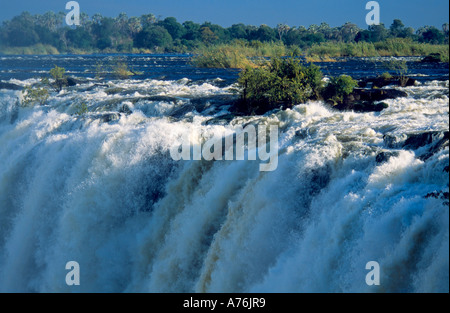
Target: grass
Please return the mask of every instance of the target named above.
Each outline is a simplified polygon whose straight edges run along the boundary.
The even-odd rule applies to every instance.
[[[223,44],[204,47],[196,50],[192,62],[196,67],[225,68],[243,68],[259,66],[262,58],[269,58],[294,55],[296,56],[303,55],[309,63],[324,62],[335,62],[336,58],[347,57],[368,57],[391,56],[425,56],[434,53],[440,53],[444,62],[449,62],[449,45],[434,45],[415,42],[409,39],[395,38],[397,39],[388,39],[382,42],[372,43],[365,42],[353,43],[338,43],[330,42],[313,45],[302,52],[298,47],[288,47],[280,43],[268,43],[254,42],[248,43],[236,41],[231,44]]]
[[[448,62],[449,56],[449,45],[435,45],[420,43],[407,39],[397,39],[388,39],[382,42],[372,43],[365,42],[353,43],[334,43],[328,42],[313,46],[307,50],[307,56],[314,57],[329,57],[333,58],[340,57],[366,57],[389,56],[425,56],[434,53],[439,53],[444,57],[444,61]]]
[[[237,41],[235,41],[231,44],[222,44],[198,48],[195,52],[195,55],[192,59],[192,64],[198,67],[215,68],[238,68],[242,69],[256,67],[265,62],[265,58],[279,57],[289,55],[297,55],[301,53],[301,50],[297,47],[288,47],[281,43],[263,43],[258,41],[248,43]]]
[[[50,45],[38,44],[35,45],[26,47],[1,47],[0,49],[0,53],[10,55],[53,55],[60,54],[60,52],[54,47]]]

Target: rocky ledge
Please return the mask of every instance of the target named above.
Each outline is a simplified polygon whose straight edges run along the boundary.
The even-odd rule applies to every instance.
[[[403,91],[394,89],[367,89],[355,88],[353,92],[347,96],[345,96],[342,102],[334,106],[336,109],[345,111],[366,112],[379,112],[389,107],[387,103],[381,102],[388,99],[393,99],[401,97],[407,97],[407,93]]]

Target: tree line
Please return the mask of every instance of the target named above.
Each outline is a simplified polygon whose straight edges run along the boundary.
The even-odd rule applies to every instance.
[[[350,22],[338,27],[332,27],[327,24],[293,27],[283,24],[272,27],[265,25],[255,26],[242,24],[236,24],[227,28],[208,22],[201,24],[190,21],[180,23],[174,17],[158,18],[152,14],[146,14],[139,17],[128,17],[126,13],[122,13],[113,18],[96,14],[91,17],[82,12],[80,18],[81,25],[76,27],[70,27],[64,24],[65,13],[48,12],[42,15],[33,15],[28,12],[23,13],[3,23],[0,28],[0,48],[11,47],[28,47],[38,44],[48,45],[54,47],[61,53],[74,52],[138,52],[145,51],[161,53],[168,52],[192,52],[198,48],[216,44],[227,44],[235,41],[246,42],[280,42],[287,46],[295,46],[303,49],[326,42],[340,42],[344,43],[363,42],[381,42],[390,38],[408,38],[415,42],[433,44],[449,44],[449,23],[444,24],[441,29],[431,26],[423,26],[416,30],[410,27],[405,26],[401,20],[397,19],[388,27],[383,24],[370,26],[365,30]]]

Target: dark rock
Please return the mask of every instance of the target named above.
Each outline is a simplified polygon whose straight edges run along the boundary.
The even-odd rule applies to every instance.
[[[432,53],[424,58],[421,62],[424,63],[438,63],[442,62],[442,55],[439,53]]]
[[[300,129],[302,130],[298,130],[295,132],[295,136],[301,139],[304,139],[308,137],[308,130],[306,129]]]
[[[408,95],[406,92],[394,89],[372,89],[370,90],[355,88],[353,92],[348,97],[347,101],[372,101],[370,102],[383,101],[389,99],[395,99],[401,97],[407,97]]]
[[[418,158],[425,161],[432,157],[436,153],[449,146],[449,131],[430,131],[428,132],[417,133],[411,134],[405,134],[398,136],[388,135],[384,135],[383,139],[386,147],[392,149],[418,150]],[[419,150],[417,149],[428,146],[429,147]]]
[[[447,131],[445,132],[441,133],[432,138],[432,145],[428,150],[427,152],[419,156],[419,160],[425,161],[432,157],[435,154],[440,151],[449,146],[449,132]]]
[[[397,86],[406,87],[413,86],[418,82],[414,79],[409,77],[405,77],[393,76],[389,78],[379,76],[374,78],[369,78],[361,80],[358,84],[360,88],[366,88],[370,83],[372,86],[372,88],[381,88],[392,85],[393,86]]]
[[[449,166],[446,166],[443,171],[447,173],[449,173]]]
[[[71,87],[75,86],[80,83],[78,80],[72,77],[67,77],[66,82],[67,80],[67,86]]]
[[[442,140],[447,140],[448,142],[449,133],[448,131],[444,132],[436,131],[429,131],[431,132],[426,132],[415,134],[409,134],[408,137],[403,146],[405,149],[414,150],[418,149],[419,148],[430,144],[434,142],[437,140],[441,141]]]
[[[107,123],[120,119],[120,117],[118,113],[99,113],[101,114],[97,114],[94,116],[93,117],[101,120],[102,122]]]
[[[449,200],[449,193],[444,191],[435,191],[425,195],[427,196],[423,197],[427,199],[432,198],[445,200]]]
[[[400,138],[392,135],[387,134],[383,136],[384,145],[388,148],[400,148],[402,145],[402,141],[403,143],[405,138],[406,140],[406,135],[404,135],[404,138]]]
[[[0,82],[0,89],[15,90],[22,90],[25,88],[23,87],[15,84],[4,82]]]
[[[128,115],[132,114],[132,111],[127,104],[124,104],[120,107],[119,112],[120,113],[122,113]]]
[[[379,153],[376,157],[376,162],[377,164],[381,164],[387,162],[392,157],[397,157],[399,156],[399,152],[395,151],[386,151]]]
[[[103,91],[108,95],[113,95],[118,94],[124,91],[126,89],[118,87],[113,87],[115,88],[109,88]]]
[[[202,124],[205,125],[229,125],[232,120],[237,116],[233,114],[226,114],[206,121]]]
[[[365,89],[355,88],[353,92],[349,95],[345,97],[342,103],[337,104],[335,107],[339,110],[361,112],[379,112],[389,107],[387,103],[381,102],[388,99],[394,99],[400,97],[406,97],[407,93],[399,90],[393,89],[371,89],[369,90]]]
[[[181,118],[187,114],[191,112],[195,111],[195,106],[189,103],[179,106],[175,107],[168,115],[171,117],[177,118]]]

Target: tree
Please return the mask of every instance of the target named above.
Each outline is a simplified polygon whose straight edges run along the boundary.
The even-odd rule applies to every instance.
[[[200,25],[191,21],[187,21],[183,23],[183,27],[185,28],[185,35],[181,38],[191,41],[195,41],[200,40],[201,35],[200,32]]]
[[[157,23],[158,25],[164,27],[169,33],[174,40],[179,39],[184,35],[185,31],[185,30],[181,24],[177,22],[176,18],[172,17],[169,17],[165,19],[164,20]]]
[[[67,78],[65,74],[66,71],[65,68],[64,68],[56,66],[54,68],[50,70],[50,75],[54,80],[55,81],[54,84],[55,88],[57,91],[61,91],[63,87],[67,85]]]
[[[23,47],[24,46],[30,46],[35,44],[39,42],[39,37],[34,28],[35,20],[32,15],[28,12],[23,12],[20,16],[14,17],[8,25],[7,35],[10,45]]]
[[[234,39],[248,39],[248,33],[247,28],[244,24],[240,23],[242,24],[235,24],[231,26],[228,30],[231,38]]]
[[[390,31],[392,35],[392,36],[397,37],[401,34],[405,26],[402,21],[398,19],[394,19],[394,20],[391,26],[390,27]]]
[[[130,36],[133,37],[142,30],[142,26],[141,21],[139,18],[135,17],[132,17],[128,19],[127,27],[127,31]]]
[[[449,31],[449,23],[446,23],[442,25],[442,29],[444,33],[444,34],[448,35]]]
[[[356,35],[355,40],[357,42],[363,41],[370,42],[379,42],[385,40],[388,36],[388,31],[385,27],[383,23],[379,25],[371,25],[368,30],[361,31]]]
[[[91,35],[86,29],[81,27],[76,27],[78,28],[68,30],[66,34],[66,37],[69,43],[69,45],[78,48],[86,50],[92,48],[93,44],[93,40]]]
[[[203,42],[207,44],[210,44],[216,41],[218,38],[211,30],[209,27],[202,27],[200,31],[201,31],[201,37]]]
[[[262,42],[267,42],[276,41],[277,36],[276,35],[276,31],[268,26],[266,25],[262,25],[257,29],[252,31],[250,35],[250,40],[258,40]]]
[[[303,39],[302,41],[303,36],[301,32],[297,29],[290,29],[287,34],[286,34],[284,39],[284,43],[289,46],[295,45],[296,46],[301,46],[303,43]]]
[[[352,23],[348,22],[347,21],[340,29],[340,36],[343,42],[352,42],[354,41],[356,36],[360,30],[358,26]]]
[[[284,24],[278,24],[277,26],[277,30],[279,37],[280,41],[282,41],[282,37],[285,35],[286,35],[290,28],[288,25]]]
[[[142,15],[140,18],[141,24],[143,29],[145,29],[151,27],[156,21],[156,17],[152,14],[145,14],[147,15]]]
[[[172,38],[168,31],[164,28],[160,26],[151,26],[138,33],[135,39],[135,45],[140,48],[155,49],[164,49],[168,47],[172,44]]]
[[[429,29],[422,33],[422,35],[419,40],[421,42],[432,44],[443,44],[445,40],[445,37],[443,33],[436,28],[434,27],[430,27]]]

